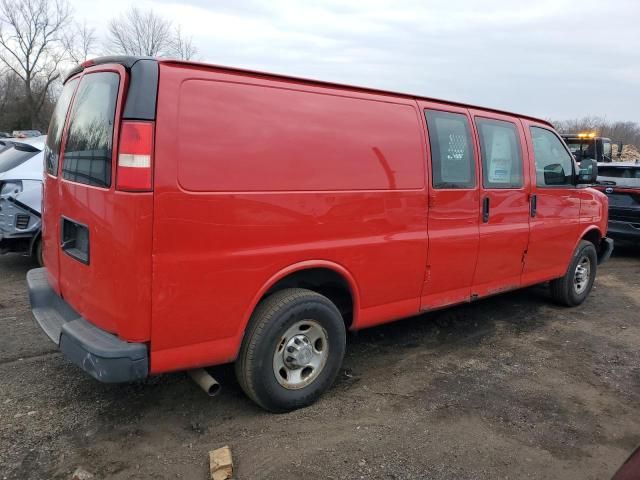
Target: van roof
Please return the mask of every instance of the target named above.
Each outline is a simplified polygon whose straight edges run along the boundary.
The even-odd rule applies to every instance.
[[[224,70],[287,80],[292,80],[313,85],[324,86],[378,94],[398,96],[406,98],[440,102],[466,108],[473,108],[491,112],[505,114],[527,119],[545,124],[554,128],[549,121],[539,118],[503,110],[470,104],[407,93],[361,86],[357,86],[294,76],[228,66],[184,60],[164,58],[157,58],[137,56],[103,56],[82,63],[73,68],[65,77],[64,82],[81,71],[91,66],[112,63],[120,64],[129,70],[138,60],[155,60],[161,63],[191,66],[211,69]]]

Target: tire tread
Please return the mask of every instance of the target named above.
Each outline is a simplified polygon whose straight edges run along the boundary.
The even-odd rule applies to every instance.
[[[265,334],[265,330],[273,320],[275,314],[286,311],[287,306],[303,301],[319,301],[333,307],[339,315],[337,308],[331,301],[324,296],[314,291],[302,288],[287,288],[271,295],[259,303],[251,317],[247,327],[238,358],[235,363],[236,376],[242,389],[250,399],[266,410],[273,411],[282,411],[264,403],[260,398],[252,381],[253,375],[253,367],[256,363],[255,352],[259,343]]]
[[[561,277],[550,282],[550,292],[554,301],[560,305],[570,307],[576,306],[581,303],[574,300],[571,293],[573,287],[572,285],[574,264],[583,250],[587,248],[593,249],[594,254],[596,254],[595,246],[590,242],[586,240],[581,240],[572,257],[564,276]],[[592,276],[595,277],[597,269],[597,262],[592,262]],[[585,298],[589,294],[591,287],[587,291]],[[597,255],[593,258],[597,259]]]

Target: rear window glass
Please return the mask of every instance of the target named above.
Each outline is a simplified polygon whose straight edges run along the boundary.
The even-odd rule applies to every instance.
[[[640,179],[640,167],[606,167],[598,166],[598,176],[601,177],[615,178],[636,179]]]
[[[28,145],[21,145],[17,144],[1,152],[0,153],[0,173],[10,170],[20,165],[41,151],[36,148]]]
[[[79,79],[73,79],[65,85],[59,98],[52,116],[49,128],[45,152],[45,163],[47,172],[52,175],[57,175],[58,167],[60,146],[67,112],[76,87]]]
[[[85,75],[81,81],[76,94],[70,119],[69,131],[64,153],[63,169],[63,178],[75,182],[102,187],[109,187],[111,183],[112,149],[115,112],[119,83],[119,74],[112,72],[98,72]]]

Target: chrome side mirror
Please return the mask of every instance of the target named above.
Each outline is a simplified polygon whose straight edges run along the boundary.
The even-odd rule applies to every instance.
[[[586,184],[588,185],[595,184],[597,179],[598,173],[598,169],[597,162],[592,159],[583,159],[579,165],[579,169],[576,181],[576,184]]]

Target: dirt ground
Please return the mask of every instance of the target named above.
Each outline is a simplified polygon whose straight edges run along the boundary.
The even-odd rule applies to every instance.
[[[211,400],[183,374],[166,375],[135,385],[100,385],[65,360],[33,322],[28,309],[24,274],[33,266],[28,259],[14,255],[0,258],[0,479],[68,479],[79,465],[101,479],[207,479],[208,451],[228,444],[232,450],[238,479],[496,479],[501,478],[608,479],[640,440],[640,248],[621,249],[600,271],[594,292],[581,308],[567,309],[551,305],[545,287],[536,287],[350,335],[343,373],[333,388],[315,406],[288,414],[274,415],[263,412],[243,396],[228,366],[212,370],[223,384],[223,393]]]

